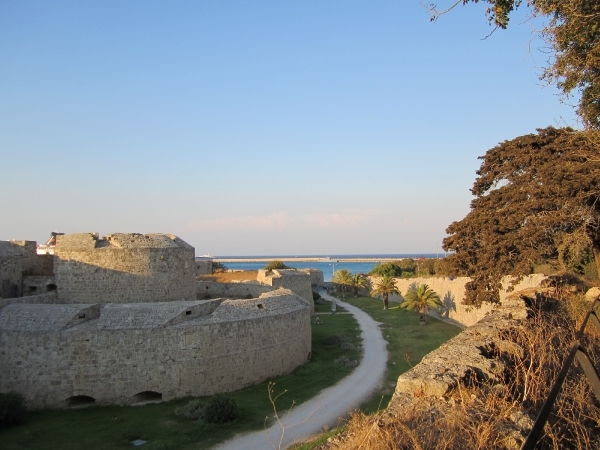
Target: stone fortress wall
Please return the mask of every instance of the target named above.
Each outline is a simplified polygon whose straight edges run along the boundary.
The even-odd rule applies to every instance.
[[[311,306],[311,313],[314,313],[314,305],[312,296],[313,286],[312,282],[319,283],[319,277],[323,279],[322,271],[319,270],[309,269],[310,271],[292,269],[281,269],[272,271],[258,270],[256,281],[244,281],[223,283],[207,280],[198,280],[196,283],[196,297],[200,299],[217,297],[244,298],[257,297],[264,293],[271,292],[278,289],[289,289],[306,300]],[[316,284],[313,289],[317,290],[320,285]]]
[[[133,404],[148,400],[167,400],[182,396],[200,396],[235,390],[290,371],[309,360],[311,351],[310,302],[290,290],[278,289],[248,300],[196,300],[194,248],[172,235],[114,234],[103,240],[93,233],[59,237],[55,251],[56,292],[0,300],[0,392],[14,390],[24,395],[30,409],[70,406],[82,401],[100,403]],[[3,266],[11,268],[0,273],[6,280],[9,274],[17,282],[21,254],[16,250]],[[21,277],[20,283],[43,280]],[[1,242],[0,248],[14,248]]]
[[[14,390],[23,393],[30,408],[64,407],[82,396],[93,399],[98,403],[131,404],[148,399],[168,400],[183,396],[201,396],[237,390],[271,377],[287,373],[309,360],[311,349],[310,316],[306,303],[289,291],[277,291],[253,300],[221,300],[97,305],[85,304],[48,305],[40,304],[10,304],[0,311],[0,348],[4,349],[0,361],[0,391]]]
[[[117,233],[100,238],[97,233],[83,233],[57,236],[54,271],[60,299],[66,303],[111,303],[159,301],[195,300],[195,279],[196,269],[194,248],[175,236],[163,234],[129,234]]]
[[[478,308],[462,304],[465,294],[465,284],[471,280],[467,277],[426,277],[421,278],[395,278],[396,285],[401,294],[405,294],[413,284],[426,284],[432,289],[439,294],[445,307],[441,314],[436,310],[432,310],[428,313],[434,317],[443,319],[462,327],[467,327],[473,325],[492,312],[496,306],[487,303]],[[516,291],[539,286],[545,275],[535,274],[524,277],[513,289]],[[510,279],[506,278],[503,282],[504,288],[500,293],[501,303],[512,293],[506,291],[510,285]],[[399,303],[403,301],[403,297],[393,294],[388,297],[390,302]],[[369,277],[372,284],[376,282],[377,277]]]
[[[36,241],[0,241],[0,298],[6,298],[19,297],[23,294],[22,285],[22,276],[53,276],[53,260],[52,255],[36,255]]]

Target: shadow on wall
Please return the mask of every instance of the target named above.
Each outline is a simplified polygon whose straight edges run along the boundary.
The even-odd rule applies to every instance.
[[[196,288],[193,268],[188,273],[181,270],[180,260],[173,264],[169,264],[169,258],[160,259],[160,255],[138,255],[127,260],[127,267],[120,267],[114,268],[82,261],[55,256],[55,283],[49,286],[49,290],[53,290],[57,292],[60,303],[128,303],[196,300]],[[111,255],[108,259],[118,261],[124,260],[117,255]]]

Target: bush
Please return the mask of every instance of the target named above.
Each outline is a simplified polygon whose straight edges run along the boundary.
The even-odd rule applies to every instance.
[[[215,395],[209,402],[204,410],[204,420],[208,423],[220,424],[232,421],[237,417],[238,411],[238,407],[237,403],[234,399],[221,395]]]
[[[19,424],[24,421],[26,413],[25,401],[22,395],[13,391],[0,394],[0,428],[6,427]]]
[[[175,409],[175,415],[180,417],[184,417],[188,419],[195,420],[201,419],[204,417],[204,413],[206,406],[205,404],[198,400],[194,400],[189,403],[183,407]]]
[[[316,301],[320,299],[321,297],[319,293],[315,291],[312,291],[313,302],[314,301]]]
[[[286,265],[281,261],[279,260],[273,260],[268,263],[263,269],[269,271],[273,270],[277,270],[282,269],[280,270],[287,269],[291,269],[293,268]]]
[[[223,264],[219,262],[214,262],[213,260],[212,265],[212,273],[218,273],[227,272],[228,270],[228,268]]]
[[[352,351],[356,349],[356,346],[353,344],[349,342],[343,342],[341,345],[341,349],[344,351]]]
[[[336,366],[345,367],[349,367],[353,368],[358,366],[358,364],[359,364],[357,360],[351,360],[346,356],[345,355],[340,358],[333,361]]]

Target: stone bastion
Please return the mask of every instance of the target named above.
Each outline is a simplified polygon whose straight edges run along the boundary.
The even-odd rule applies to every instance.
[[[185,396],[201,396],[236,390],[291,371],[310,359],[311,347],[310,302],[291,290],[280,288],[251,299],[226,299],[196,300],[194,248],[172,235],[115,234],[102,238],[93,233],[59,236],[54,257],[55,290],[39,294],[0,299],[0,392],[15,391],[23,394],[30,409],[66,407],[85,403],[124,404],[164,400]],[[15,285],[22,284],[26,258],[22,248],[10,241],[0,247],[15,247],[0,256],[0,280],[10,279],[12,293],[16,293]],[[53,277],[46,272],[41,276]]]

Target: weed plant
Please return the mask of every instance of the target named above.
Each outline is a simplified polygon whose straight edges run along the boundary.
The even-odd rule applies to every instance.
[[[489,357],[503,362],[507,367],[503,383],[494,385],[473,379],[468,383],[461,383],[444,398],[414,403],[409,407],[395,409],[393,413],[381,412],[370,416],[359,412],[353,415],[336,449],[447,449],[486,448],[492,449],[519,448],[539,411],[547,397],[573,341],[589,303],[571,295],[557,295],[553,298],[539,294],[530,299],[530,317],[517,326],[504,332],[502,350],[496,347],[485,349]],[[600,448],[600,407],[581,369],[573,365],[558,397],[538,448],[551,449],[577,449]],[[600,361],[600,335],[589,325],[582,342],[594,362]]]

